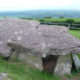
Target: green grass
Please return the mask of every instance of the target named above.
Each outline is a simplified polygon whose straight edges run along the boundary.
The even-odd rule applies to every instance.
[[[66,18],[48,18],[50,19],[45,19],[45,21],[49,21],[60,22],[64,22],[68,19]]]
[[[63,23],[63,22],[66,22],[66,20],[68,20],[68,19],[73,19],[75,23],[80,23],[80,18],[43,18],[45,21],[49,21],[49,22],[62,22]],[[40,20],[40,19],[36,19],[36,20]],[[35,19],[34,19],[35,20]]]
[[[0,59],[0,73],[3,72],[4,73],[8,73],[10,79],[11,78],[13,80],[70,80],[68,79],[73,80],[73,79],[75,80],[79,80],[80,76],[80,72],[76,73],[72,75],[68,75],[66,76],[67,75],[63,76],[59,77],[61,76],[52,75],[48,73],[42,72],[36,69],[33,69],[29,67],[24,64],[22,64],[22,63],[18,61],[18,62],[7,61]],[[77,79],[74,78],[79,78]]]
[[[70,30],[70,32],[69,33],[74,36],[80,39],[80,30]]]
[[[33,20],[38,20],[36,21],[43,20],[49,22],[53,22],[57,23],[55,22],[62,23],[68,23],[66,21],[70,19],[75,21],[72,23],[77,23],[78,24],[79,23],[80,25],[80,18],[38,18],[40,19],[36,18],[32,19],[34,18],[27,18],[25,17],[20,19],[24,19],[28,20],[26,19]]]
[[[70,30],[69,33],[77,38],[79,38],[80,40],[80,30]],[[80,54],[78,54],[79,59],[80,58]]]
[[[42,72],[38,70],[33,69],[28,67],[24,64],[23,64],[20,62],[16,63],[18,62],[13,62],[5,61],[1,59],[0,60],[0,74],[2,72],[7,73],[10,75],[8,76],[14,80],[60,80],[58,76],[56,76],[43,72]]]
[[[78,54],[79,59],[80,58],[80,54]]]

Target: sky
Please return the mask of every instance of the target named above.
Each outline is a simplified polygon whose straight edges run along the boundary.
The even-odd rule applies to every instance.
[[[0,0],[0,11],[14,11],[27,10],[36,10],[40,9],[38,10],[43,9],[75,9],[73,10],[77,9],[75,10],[80,10],[80,0]]]

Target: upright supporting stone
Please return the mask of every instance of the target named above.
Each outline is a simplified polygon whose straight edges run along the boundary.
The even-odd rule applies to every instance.
[[[40,70],[43,70],[42,62],[42,58],[38,56],[36,56],[31,53],[20,53],[18,57],[19,60],[23,61],[27,64],[33,68],[36,68]]]
[[[57,64],[54,71],[54,74],[61,75],[67,74],[71,74],[72,63],[71,56],[70,54],[66,55],[61,55],[59,56]]]
[[[72,56],[76,69],[79,70],[80,68],[80,61],[77,55],[78,54],[72,54]]]
[[[10,60],[14,61],[18,59],[18,56],[20,52],[19,51],[15,49],[16,50],[11,49],[9,59]]]

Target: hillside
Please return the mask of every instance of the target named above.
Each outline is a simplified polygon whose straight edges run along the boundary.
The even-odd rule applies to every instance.
[[[72,18],[80,18],[80,10],[31,10],[27,11],[10,11],[0,12],[0,16],[4,16],[5,18],[5,16],[10,17],[23,17],[34,18],[38,18],[49,17],[47,16],[52,17],[59,17]]]

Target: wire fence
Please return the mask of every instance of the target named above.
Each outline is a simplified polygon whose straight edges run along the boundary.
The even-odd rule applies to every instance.
[[[64,26],[69,27],[70,30],[80,30],[80,24],[68,23],[57,23],[51,22],[41,21],[40,24],[42,24],[53,25]]]

